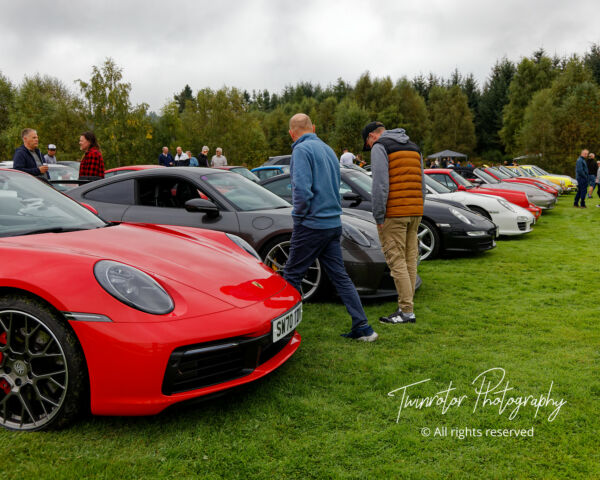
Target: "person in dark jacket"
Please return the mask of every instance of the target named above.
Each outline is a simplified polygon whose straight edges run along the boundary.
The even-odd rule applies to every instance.
[[[587,164],[589,176],[588,191],[588,198],[592,198],[594,189],[596,185],[596,179],[598,168],[597,162],[594,153],[589,153],[587,160]]]
[[[38,147],[39,141],[36,130],[29,128],[25,128],[21,133],[23,144],[15,150],[13,157],[13,169],[25,172],[37,177],[49,179],[48,170],[48,165],[44,163],[44,159]]]
[[[576,162],[576,179],[578,184],[578,188],[577,193],[574,200],[574,207],[579,208],[586,208],[585,202],[587,191],[588,184],[589,180],[589,173],[586,161],[589,153],[587,149],[582,150],[580,155]],[[582,203],[579,206],[579,200]]]
[[[198,166],[203,167],[209,167],[209,163],[208,158],[209,147],[207,146],[203,146],[201,152],[201,153],[198,157]]]
[[[158,158],[159,164],[160,165],[167,167],[174,166],[174,161],[172,156],[169,152],[169,151],[168,147],[164,146],[162,149],[162,153],[160,154]]]

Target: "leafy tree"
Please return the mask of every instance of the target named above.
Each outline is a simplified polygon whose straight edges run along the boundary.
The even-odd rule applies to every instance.
[[[0,71],[0,159],[4,159],[9,158],[12,154],[12,143],[6,134],[7,131],[10,125],[9,116],[14,107],[15,88],[7,77],[5,77]]]
[[[584,59],[586,65],[591,71],[595,82],[600,85],[600,44],[593,44],[588,52],[585,54]]]
[[[331,96],[326,98],[317,106],[316,111],[317,111],[316,115],[313,119],[314,125],[315,123],[320,138],[327,143],[332,139],[335,131],[336,119],[336,110],[338,102],[335,97]]]
[[[188,101],[193,101],[194,97],[193,98],[193,93],[191,88],[187,83],[179,94],[174,95],[174,99],[177,104],[179,109],[179,113],[182,113],[185,108]]]
[[[36,75],[32,77],[26,77],[14,94],[12,109],[9,113],[8,122],[10,126],[5,129],[4,134],[11,155],[15,147],[21,143],[20,133],[23,128],[28,127],[36,129],[39,137],[41,150],[50,143],[56,144],[59,148],[59,159],[73,159],[81,157],[78,144],[79,136],[85,126],[81,100],[71,92],[56,78],[45,76]]]
[[[476,142],[472,113],[468,106],[468,99],[459,86],[454,86],[448,89],[441,87],[434,87],[430,92],[431,137],[431,147],[433,151],[449,149],[469,154],[473,152]]]
[[[148,106],[144,103],[133,107],[129,99],[131,85],[122,81],[122,69],[118,67],[112,59],[107,58],[101,67],[93,66],[90,81],[76,80],[85,98],[85,115],[88,128],[94,131],[102,148],[105,164],[110,167],[131,163],[146,163],[145,158],[156,152],[151,152],[153,131],[150,121],[147,115]]]
[[[429,136],[430,128],[429,114],[424,99],[406,78],[402,78],[395,86],[398,96],[398,108],[401,119],[397,124],[386,124],[389,128],[397,127],[404,128],[411,139],[423,148]]]
[[[543,164],[550,169],[571,173],[573,160],[582,148],[596,148],[600,134],[600,87],[593,80],[592,73],[581,59],[573,57],[564,65],[564,70],[552,83],[551,87],[537,92],[525,112],[523,126],[518,138],[520,147],[529,153],[542,153]]]
[[[476,130],[478,142],[478,148],[479,152],[499,151],[501,155],[504,153],[504,146],[500,138],[499,132],[502,127],[502,113],[505,106],[509,101],[509,87],[516,70],[514,63],[505,58],[496,63],[484,86],[478,105],[478,113],[476,117]]]
[[[543,49],[535,52],[532,59],[523,58],[518,67],[509,88],[509,102],[503,110],[503,128],[499,132],[506,149],[510,153],[518,153],[517,139],[522,122],[524,113],[534,93],[549,86],[558,73],[557,69],[550,58],[544,55]]]
[[[346,99],[339,103],[336,109],[335,122],[335,130],[330,144],[338,154],[341,153],[342,148],[347,147],[352,151],[357,152],[362,150],[363,142],[360,131],[369,120],[369,114],[353,100]]]

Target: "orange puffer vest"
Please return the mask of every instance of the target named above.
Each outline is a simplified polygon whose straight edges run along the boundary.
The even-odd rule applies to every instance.
[[[423,203],[421,154],[418,147],[412,142],[400,143],[388,138],[384,137],[375,142],[381,144],[385,149],[388,156],[389,168],[389,189],[385,217],[423,216]]]

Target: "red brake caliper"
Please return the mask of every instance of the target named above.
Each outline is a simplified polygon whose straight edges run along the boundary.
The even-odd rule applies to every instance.
[[[10,393],[11,389],[9,384],[7,380],[5,379],[0,379],[0,390],[1,390],[7,395]],[[0,345],[5,346],[7,341],[7,336],[6,332],[5,332],[0,335]],[[3,357],[3,355],[0,351],[0,363],[2,363]]]
[[[7,341],[7,334],[8,333],[4,332],[0,335],[0,346],[5,346]],[[0,364],[2,363],[3,357],[3,355],[0,351]]]

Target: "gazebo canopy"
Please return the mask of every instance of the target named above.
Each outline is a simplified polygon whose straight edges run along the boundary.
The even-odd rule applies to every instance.
[[[444,150],[428,156],[427,158],[432,159],[448,157],[455,158],[467,158],[467,155],[457,152],[449,150]]]

